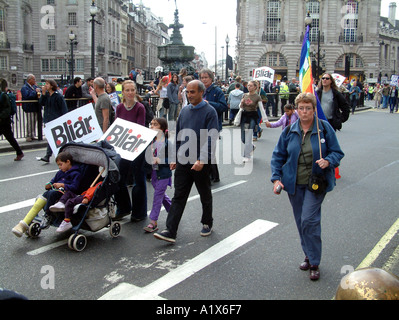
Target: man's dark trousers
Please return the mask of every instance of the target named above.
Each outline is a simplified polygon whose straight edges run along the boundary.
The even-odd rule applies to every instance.
[[[191,169],[193,165],[191,164],[185,164],[185,165],[177,163],[174,180],[175,191],[170,210],[166,222],[166,227],[173,237],[176,236],[178,227],[186,205],[193,183],[195,183],[197,189],[200,196],[203,211],[202,214],[201,223],[212,227],[213,222],[212,213],[212,196],[210,178],[210,164],[205,164],[202,170],[198,172]]]

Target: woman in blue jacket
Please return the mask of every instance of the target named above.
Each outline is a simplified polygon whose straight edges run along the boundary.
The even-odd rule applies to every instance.
[[[272,175],[271,180],[274,184],[274,193],[279,194],[279,187],[287,192],[294,214],[301,241],[302,248],[305,254],[305,260],[300,266],[301,270],[310,270],[310,280],[318,280],[320,276],[319,266],[321,258],[321,206],[327,192],[332,191],[335,185],[335,178],[334,169],[339,166],[344,154],[341,149],[334,130],[327,121],[316,119],[315,112],[317,104],[315,96],[310,93],[301,93],[295,100],[299,117],[299,121],[287,127],[281,135],[272,155],[271,164]],[[326,182],[324,191],[317,193],[309,185],[309,177],[316,174],[323,176]],[[320,134],[319,139],[318,130]]]

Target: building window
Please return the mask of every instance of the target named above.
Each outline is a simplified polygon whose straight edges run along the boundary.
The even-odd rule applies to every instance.
[[[47,38],[48,47],[48,51],[56,51],[56,42],[55,35],[48,35]]]
[[[320,2],[317,0],[311,0],[306,3],[306,9],[307,13],[309,13],[312,19],[312,22],[309,35],[309,41],[312,42],[317,42],[318,40],[318,36],[320,24]]]
[[[4,8],[0,8],[0,32],[5,32],[6,30],[6,23],[5,10]]]
[[[275,41],[279,38],[280,34],[281,12],[281,5],[279,0],[270,0],[267,2],[266,23],[266,35],[268,39],[268,41]]]
[[[71,26],[76,26],[77,24],[77,16],[76,12],[72,12],[68,13],[68,24]]]
[[[8,70],[8,60],[7,56],[1,56],[0,59],[0,70]]]
[[[343,37],[342,42],[357,42],[358,18],[359,3],[355,0],[348,0],[344,8],[341,12],[345,14],[343,18]]]
[[[42,62],[41,65],[42,63],[41,71],[44,72],[48,72],[49,70],[49,60],[47,59],[42,59],[41,62]]]
[[[259,66],[268,66],[273,68],[274,67],[287,67],[287,63],[283,55],[277,52],[269,52],[261,57],[259,61]]]
[[[360,69],[364,68],[364,64],[362,59],[359,55],[355,54],[349,54],[350,68],[359,69]],[[344,69],[345,67],[345,55],[341,55],[337,60],[335,64],[335,69]]]
[[[84,70],[84,59],[76,59],[76,71],[81,72],[85,71]]]
[[[47,0],[47,5],[55,5],[55,0]]]
[[[66,70],[66,60],[64,59],[58,59],[58,71],[63,72],[67,71]]]

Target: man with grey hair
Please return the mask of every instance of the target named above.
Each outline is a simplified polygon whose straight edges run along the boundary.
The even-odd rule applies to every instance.
[[[210,235],[212,231],[213,221],[212,210],[213,212],[213,203],[210,180],[211,163],[215,161],[215,157],[216,141],[219,135],[218,128],[218,120],[216,111],[202,98],[206,87],[198,80],[193,80],[187,86],[187,96],[190,104],[182,109],[177,121],[175,138],[176,158],[170,162],[170,168],[175,171],[174,181],[175,191],[171,206],[167,216],[166,225],[167,229],[159,233],[153,235],[158,239],[173,243],[176,241],[177,230],[182,216],[193,184],[195,184],[199,194],[202,206],[202,215],[201,222],[203,225],[200,235],[205,237]]]
[[[35,135],[38,119],[37,115],[41,108],[37,102],[31,102],[27,103],[23,103],[22,107],[27,117],[26,133],[25,137],[27,142],[31,142],[35,139]],[[25,85],[21,89],[22,101],[34,100],[38,100],[39,97],[38,94],[40,92],[40,88],[36,84],[36,77],[32,74],[28,74]]]
[[[95,104],[95,111],[98,122],[102,129],[104,133],[109,129],[111,116],[113,112],[113,108],[110,99],[108,95],[105,91],[105,80],[100,77],[95,78],[93,83],[93,87],[90,91]]]

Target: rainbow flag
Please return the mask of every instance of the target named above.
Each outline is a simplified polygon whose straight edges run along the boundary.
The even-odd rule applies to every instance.
[[[322,109],[321,104],[318,97],[315,93],[313,82],[312,70],[310,57],[309,53],[310,43],[309,38],[309,34],[310,26],[307,26],[307,28],[303,42],[301,53],[300,64],[300,68],[299,77],[301,92],[307,92],[315,94],[317,102],[317,115],[320,119],[327,120]]]

